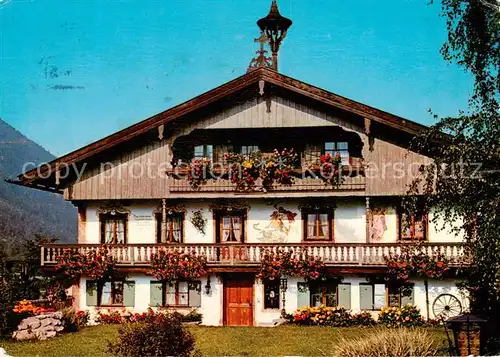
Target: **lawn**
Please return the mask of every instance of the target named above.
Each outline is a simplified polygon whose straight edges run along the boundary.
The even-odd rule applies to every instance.
[[[188,327],[196,339],[196,344],[203,356],[329,356],[333,345],[343,338],[352,338],[370,334],[375,332],[373,328],[346,328],[282,326],[280,327]],[[109,356],[106,352],[106,340],[116,338],[118,326],[114,325],[105,325],[94,327],[88,327],[77,333],[63,335],[52,340],[32,342],[24,342],[2,341],[0,345],[12,356],[41,356],[45,357],[54,356]],[[440,329],[429,329],[438,345],[442,346],[446,339],[444,331]]]

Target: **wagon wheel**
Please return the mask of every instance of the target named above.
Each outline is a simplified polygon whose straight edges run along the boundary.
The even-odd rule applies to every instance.
[[[462,312],[462,306],[459,300],[454,295],[448,294],[441,294],[434,300],[433,305],[433,312],[435,317],[439,318],[443,317],[444,319],[460,315]]]

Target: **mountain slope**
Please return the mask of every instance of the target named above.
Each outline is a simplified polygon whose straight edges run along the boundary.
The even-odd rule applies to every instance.
[[[59,237],[61,241],[70,242],[76,242],[76,229],[77,223],[75,207],[70,203],[66,202],[60,195],[17,186],[6,183],[4,179],[13,178],[22,172],[24,163],[35,163],[36,165],[53,160],[54,156],[37,144],[28,139],[12,127],[0,119],[0,241],[4,242],[9,245],[14,245],[37,234]]]

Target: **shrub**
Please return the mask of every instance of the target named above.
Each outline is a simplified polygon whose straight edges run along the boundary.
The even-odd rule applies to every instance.
[[[72,307],[68,307],[60,310],[63,314],[62,320],[64,324],[65,328],[65,332],[75,332],[79,330],[88,324],[90,316],[88,311],[80,311],[76,312]]]
[[[46,308],[39,306],[34,305],[33,302],[26,300],[22,300],[15,305],[13,309],[14,314],[15,313],[22,314],[28,315],[26,316],[39,315],[53,312],[57,311],[53,308]]]
[[[351,320],[352,325],[357,326],[372,326],[376,324],[375,320],[370,313],[366,312],[362,312],[352,315]]]
[[[108,351],[118,356],[169,356],[186,357],[191,356],[195,346],[195,342],[193,337],[182,325],[181,319],[171,314],[158,314],[152,320],[133,324],[128,323],[119,328],[118,341],[114,342],[108,342]]]
[[[296,310],[293,316],[293,322],[300,325],[312,325],[329,326],[340,327],[351,326],[352,320],[350,313],[344,307],[326,307],[322,305],[319,307],[305,307]]]
[[[407,327],[420,326],[424,324],[424,320],[420,313],[420,311],[417,307],[408,304],[400,308],[398,307],[391,307],[383,308],[380,312],[378,318],[378,322],[387,326],[388,327]]]
[[[410,329],[403,328],[394,330],[382,329],[373,331],[368,337],[364,337],[352,339],[342,339],[333,347],[333,356],[344,357],[389,357],[432,356],[436,355],[437,351],[436,342],[428,332],[422,329]]]
[[[122,312],[118,311],[98,311],[96,321],[99,324],[120,324],[127,321],[126,318]]]

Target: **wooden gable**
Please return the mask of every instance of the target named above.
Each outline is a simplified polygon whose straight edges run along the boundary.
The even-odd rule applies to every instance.
[[[55,160],[40,170],[33,170],[19,176],[18,183],[29,187],[64,190],[66,199],[115,199],[138,198],[162,198],[168,196],[167,180],[129,178],[130,167],[148,163],[158,166],[163,165],[172,158],[171,145],[176,138],[198,129],[311,127],[338,127],[357,133],[363,141],[363,158],[378,167],[398,159],[405,164],[414,163],[416,159],[425,162],[425,158],[415,154],[409,157],[406,148],[411,137],[425,127],[418,124],[320,89],[267,69],[258,69],[180,105],[154,116],[119,132]],[[366,194],[398,194],[408,184],[407,180],[388,178],[381,185],[380,178],[367,178]],[[57,168],[66,165],[86,166],[84,175],[76,183],[74,174],[62,182],[58,179]],[[107,171],[101,167],[104,162],[110,162],[114,168]],[[393,130],[393,137],[384,138],[387,129]],[[110,176],[120,177],[118,181],[108,180]],[[371,130],[370,138],[366,130],[367,122]],[[53,174],[42,178],[50,170]]]

